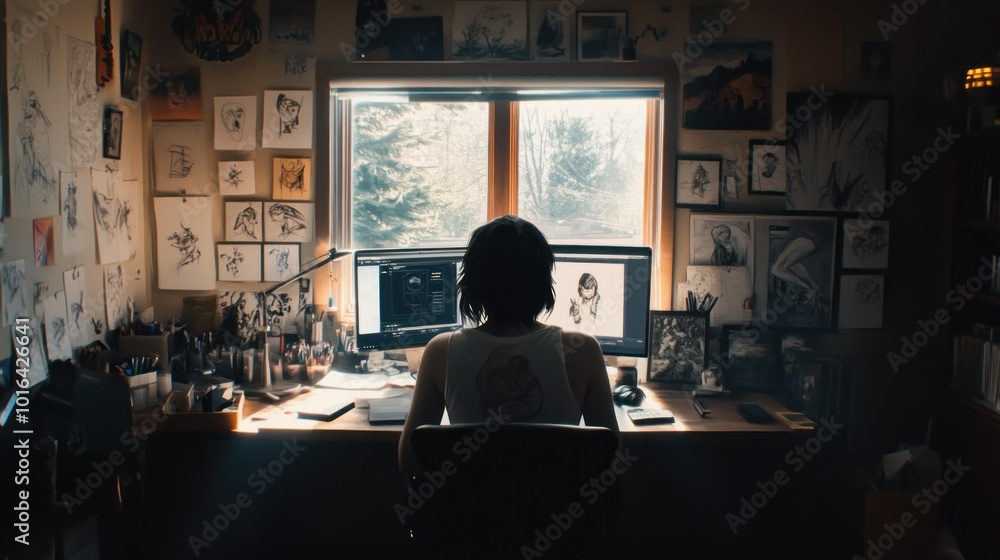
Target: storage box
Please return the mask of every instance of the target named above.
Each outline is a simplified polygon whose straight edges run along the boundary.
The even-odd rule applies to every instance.
[[[180,391],[173,391],[163,407],[165,419],[159,429],[173,431],[232,431],[238,428],[243,416],[244,399],[242,392],[235,392],[232,405],[219,412],[190,412],[192,395],[190,389],[186,392]]]
[[[143,411],[155,404],[156,390],[156,372],[150,372],[126,377],[130,389],[133,411]]]
[[[127,358],[152,354],[159,356],[157,370],[161,372],[169,371],[169,363],[173,350],[171,342],[173,338],[167,333],[159,335],[122,335],[118,338],[119,343],[118,354],[120,358]]]

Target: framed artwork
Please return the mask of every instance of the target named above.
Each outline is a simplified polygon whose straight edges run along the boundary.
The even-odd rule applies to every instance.
[[[247,282],[260,282],[262,278],[262,261],[261,257],[262,251],[261,245],[252,243],[238,244],[220,243],[216,245],[218,262],[218,281]]]
[[[842,329],[877,329],[882,327],[885,275],[864,275],[842,274],[840,284],[840,301],[838,326]]]
[[[123,123],[123,111],[106,106],[103,121],[103,158],[119,160],[121,156],[121,150]]]
[[[428,16],[426,17],[403,17],[395,18],[384,28],[388,36],[389,61],[439,61],[444,59],[443,17],[439,16]]]
[[[579,61],[609,61],[622,60],[624,41],[627,34],[627,12],[577,12],[577,56]]]
[[[264,223],[264,240],[271,242],[313,242],[315,209],[313,203],[280,202],[264,202],[262,219]]]
[[[723,372],[725,388],[733,390],[764,391],[780,388],[781,372],[781,334],[773,329],[762,331],[749,325],[725,325],[722,329],[721,347],[722,351],[718,361]]]
[[[863,269],[888,269],[889,233],[889,221],[885,220],[881,221],[857,218],[859,219],[845,219],[843,225],[843,247],[841,264],[842,268]]]
[[[800,411],[814,421],[818,421],[823,418],[831,418],[846,424],[848,413],[847,398],[843,396],[846,381],[843,369],[843,364],[840,360],[829,357],[798,353],[790,364],[790,374],[786,380],[786,403],[789,408]]]
[[[264,94],[264,113],[262,140],[262,147],[267,148],[312,149],[313,95],[312,90],[267,90]]]
[[[831,217],[756,216],[755,220],[754,315],[771,327],[825,330],[833,330],[833,320],[837,218]]]
[[[219,181],[219,188],[221,196],[252,196],[256,194],[255,175],[255,166],[253,161],[221,161],[218,163]]]
[[[786,158],[785,141],[772,139],[763,140],[755,139],[750,141],[749,156],[750,194],[778,195],[783,196],[787,193],[787,178],[785,168]]]
[[[560,61],[570,61],[572,50],[570,47],[571,31],[576,7],[571,3],[564,3],[557,1],[536,1],[531,3],[531,11],[529,19],[530,30],[531,60]]]
[[[891,79],[891,42],[882,40],[884,41],[866,41],[861,43],[861,74],[864,80],[878,80],[882,81]]]
[[[263,242],[263,220],[262,209],[263,203],[259,201],[246,201],[242,202],[225,202],[225,241]]]
[[[696,312],[676,311],[651,311],[649,381],[699,384],[707,363],[707,336],[709,325],[708,315]]]
[[[754,219],[753,215],[691,213],[689,221],[690,225],[690,248],[689,265],[733,266],[753,266],[753,223]]]
[[[257,96],[220,96],[214,98],[214,149],[219,150],[252,150],[256,148]]]
[[[311,158],[273,158],[273,198],[281,200],[312,200],[311,183]]]
[[[142,38],[128,29],[122,31],[121,42],[120,68],[121,80],[121,97],[132,100],[139,100],[139,83],[141,64]]]
[[[161,72],[164,78],[156,83],[150,91],[149,100],[150,112],[154,121],[199,121],[203,119],[200,83],[200,67],[195,66],[187,67],[163,67]]]
[[[689,43],[686,52],[702,53],[684,66],[681,77],[682,85],[683,127],[687,129],[708,130],[771,130],[773,125],[772,116],[772,69],[773,47],[771,42],[760,41],[750,42],[722,42],[718,41],[704,47]]]
[[[300,246],[297,244],[264,244],[263,248],[264,268],[264,281],[271,282],[276,282],[289,279],[299,272],[299,250]]]
[[[675,205],[679,207],[693,207],[718,208],[721,204],[722,159],[718,157],[679,157],[677,161],[676,174]]]
[[[269,39],[272,44],[289,44],[308,45],[313,42],[315,21],[315,0],[282,0],[281,2],[269,2]]]
[[[809,115],[787,140],[787,182],[786,209],[793,211],[861,212],[878,203],[886,187],[890,109],[889,98],[880,97],[833,94],[815,110],[811,107],[817,104],[815,93],[788,93],[787,98],[787,112],[791,115]]]
[[[527,1],[460,1],[454,3],[454,15],[452,37],[452,55],[456,60],[526,60],[528,56],[527,29]]]

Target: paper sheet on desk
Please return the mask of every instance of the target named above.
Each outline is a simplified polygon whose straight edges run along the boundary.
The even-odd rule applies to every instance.
[[[369,390],[381,389],[387,387],[412,387],[416,384],[414,378],[407,372],[401,372],[392,374],[380,373],[367,373],[363,374],[347,373],[331,370],[322,380],[317,383],[316,387],[328,389]]]

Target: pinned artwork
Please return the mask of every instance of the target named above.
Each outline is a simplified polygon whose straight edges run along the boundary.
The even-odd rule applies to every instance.
[[[54,233],[54,219],[50,217],[48,218],[39,218],[33,220],[33,247],[35,267],[43,267],[55,264]]]
[[[157,121],[199,121],[203,119],[203,115],[200,82],[200,67],[196,66],[188,67],[163,67],[159,70],[164,77],[150,90],[149,103],[152,120]]]
[[[218,261],[218,281],[244,282],[260,282],[262,278],[261,244],[227,244],[220,243],[216,246]]]
[[[264,326],[263,317],[263,310],[261,302],[261,294],[256,292],[232,291],[220,291],[217,303],[216,322],[219,323],[221,329],[236,332],[244,340],[250,337],[258,329]]]
[[[753,245],[753,216],[729,214],[710,214],[692,213],[690,217],[690,264],[729,267],[752,267]]]
[[[225,241],[258,242],[263,241],[263,218],[262,211],[263,203],[259,201],[246,201],[244,202],[225,202],[225,209],[226,224],[225,229]]]
[[[842,274],[840,284],[839,329],[877,329],[882,327],[882,321],[884,302],[884,291],[885,277],[881,275],[864,275]]]
[[[286,81],[304,83],[312,83],[315,75],[315,56],[311,54],[299,52],[293,52],[291,53],[285,53],[283,58],[284,76]]]
[[[676,172],[675,206],[680,207],[720,207],[722,200],[722,163],[720,157],[679,157],[677,161]]]
[[[63,273],[64,280],[67,322],[67,328],[71,345],[75,347],[85,346],[94,339],[92,327],[91,314],[85,298],[86,288],[86,269],[82,266],[78,266]]]
[[[2,309],[4,326],[12,326],[18,317],[30,317],[29,305],[30,297],[26,292],[25,265],[24,259],[17,260],[0,263],[0,280],[3,290],[3,304]]]
[[[312,200],[311,181],[311,158],[273,158],[273,198],[283,200]]]
[[[229,161],[218,163],[219,175],[219,184],[220,194],[224,196],[251,196],[256,194],[255,175],[255,167],[253,161]]]
[[[136,181],[121,182],[117,171],[92,169],[93,211],[98,247],[99,263],[106,264],[133,259],[136,253],[139,215],[141,211],[139,203],[140,195]]]
[[[96,66],[96,51],[94,45],[69,36],[68,41],[68,78],[70,163],[74,166],[88,166],[97,158],[102,144],[102,116],[98,95],[98,88],[93,73]]]
[[[113,330],[127,321],[127,303],[128,297],[126,289],[126,282],[121,263],[104,266],[104,283],[105,301],[108,329]]]
[[[28,336],[27,353],[24,361],[28,364],[26,376],[30,387],[40,382],[44,381],[48,374],[48,362],[41,336]],[[19,342],[23,342],[22,336],[25,332],[40,333],[40,323],[36,318],[31,318],[22,323],[16,328],[11,330],[12,340],[14,347],[18,347]]]
[[[164,290],[187,290],[214,289],[216,274],[213,241],[212,205],[209,197],[154,197],[154,209],[156,218],[158,287]]]
[[[283,280],[287,280],[299,272],[300,257],[298,244],[266,244],[263,246],[264,270],[264,281],[269,282],[278,282]]]
[[[33,285],[33,312],[35,317],[41,317],[44,312],[44,300],[49,296],[49,287],[47,282],[35,282]]]
[[[293,293],[280,291],[265,295],[267,302],[267,319],[272,332],[284,333],[297,331],[301,332],[302,321],[301,306],[298,297]]]
[[[60,171],[59,175],[61,203],[61,243],[63,255],[68,255],[84,251],[93,245],[92,211],[92,196],[89,184],[86,178],[78,177],[75,172]]]
[[[252,150],[256,148],[257,96],[236,96],[234,97],[214,97],[214,146],[216,150]]]
[[[190,193],[207,194],[214,190],[214,180],[210,176],[208,168],[208,148],[204,123],[153,123],[153,146],[154,186],[156,192],[179,193],[183,191]]]
[[[315,0],[282,0],[281,2],[269,2],[269,26],[270,32],[269,37],[271,44],[293,44],[308,45],[313,43],[315,18]]]
[[[309,90],[267,90],[264,94],[263,133],[262,144],[264,148],[312,149],[313,92]]]
[[[271,242],[312,242],[314,234],[314,204],[307,203],[264,202],[264,240]]]
[[[527,3],[522,1],[462,1],[455,3],[452,36],[452,55],[458,60],[526,60],[528,56],[527,29]]]
[[[53,360],[67,360],[72,359],[72,348],[67,326],[66,303],[65,292],[59,291],[52,296],[44,298],[43,304],[46,344],[49,358]]]
[[[857,218],[844,220],[843,225],[843,239],[842,268],[877,269],[888,269],[888,263],[890,222],[886,220],[874,220]]]
[[[58,213],[58,179],[54,165],[54,158],[61,158],[68,148],[65,139],[59,137],[59,132],[68,129],[67,105],[64,99],[66,90],[65,49],[59,27],[51,22],[40,28],[30,24],[33,14],[12,3],[7,9],[5,22],[7,27],[7,104],[8,108],[11,216],[35,216],[54,215]],[[0,215],[3,215],[3,204],[0,200]]]
[[[235,0],[227,0],[224,4],[216,0],[184,0],[184,10],[173,18],[170,26],[186,50],[203,60],[224,62],[236,60],[244,56],[262,39],[261,18],[254,10],[251,1]]]

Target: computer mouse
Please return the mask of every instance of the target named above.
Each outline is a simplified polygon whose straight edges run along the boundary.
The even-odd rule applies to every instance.
[[[644,392],[637,387],[634,387],[630,385],[619,385],[613,389],[613,399],[615,403],[619,405],[636,406],[641,403],[645,396]]]

